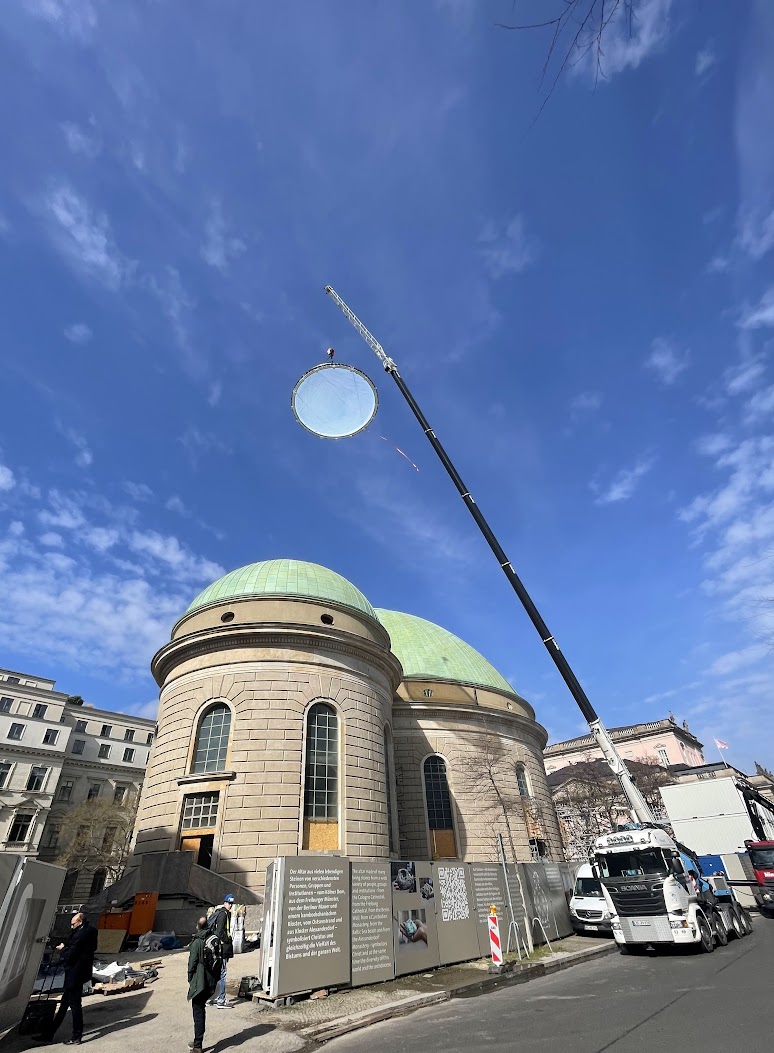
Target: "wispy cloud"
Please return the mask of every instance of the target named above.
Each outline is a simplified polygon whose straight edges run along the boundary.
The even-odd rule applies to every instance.
[[[711,676],[725,676],[757,664],[768,652],[768,648],[764,645],[752,645],[745,648],[723,654],[712,663],[707,672]]]
[[[220,453],[229,452],[227,445],[216,435],[211,432],[204,431],[191,424],[184,432],[179,439],[193,466],[197,467],[202,457],[215,452]]]
[[[229,233],[223,212],[222,205],[219,201],[214,201],[211,205],[205,229],[204,241],[201,247],[201,254],[206,263],[223,273],[227,271],[231,262],[246,251],[246,244],[241,238]]]
[[[597,391],[584,391],[575,396],[570,403],[570,415],[574,420],[587,415],[592,415],[599,411],[603,402],[603,397],[601,393]]]
[[[680,349],[672,342],[663,338],[657,338],[652,343],[650,353],[645,361],[645,367],[651,370],[661,382],[668,386],[674,384],[678,378],[688,367],[690,359],[690,352],[686,349]]]
[[[60,433],[76,450],[75,464],[83,469],[91,466],[93,462],[93,454],[85,437],[80,433],[71,427],[64,425],[60,422],[57,422],[57,427]]]
[[[138,483],[131,481],[126,481],[122,484],[124,490],[133,501],[142,503],[150,501],[153,497],[153,489],[144,483]]]
[[[28,13],[47,22],[63,35],[85,42],[91,39],[97,26],[97,16],[95,8],[91,0],[24,0],[24,6]]]
[[[632,467],[623,469],[616,474],[611,482],[603,488],[596,482],[591,482],[592,489],[596,494],[595,503],[601,505],[619,503],[630,499],[636,491],[642,479],[651,469],[656,461],[652,455],[647,455],[638,460]]]
[[[636,69],[649,57],[663,48],[669,36],[671,0],[641,0],[636,5],[620,4],[603,29],[599,53],[597,47],[598,22],[593,19],[588,32],[581,31],[577,46],[577,59],[571,66],[577,72],[589,75],[597,82],[600,71],[605,79],[629,69]],[[570,22],[573,35],[578,27],[576,22]],[[607,18],[603,4],[602,17]],[[598,56],[601,70],[597,65]]]
[[[68,184],[61,183],[53,187],[45,196],[42,204],[43,212],[53,244],[71,266],[87,278],[95,280],[113,291],[118,290],[131,274],[133,265],[116,246],[107,216],[95,209]]]
[[[15,487],[16,483],[14,474],[10,468],[3,464],[0,464],[0,492],[6,492],[11,490]]]
[[[220,381],[215,381],[210,387],[207,398],[207,401],[210,407],[216,407],[220,403],[222,395],[222,385]]]
[[[749,6],[748,23],[738,64],[737,86],[734,127],[740,190],[738,222],[738,241],[743,251],[757,261],[774,248],[774,153],[771,136],[771,117],[774,107],[774,6],[766,0],[753,0]]]
[[[74,344],[83,345],[91,341],[93,334],[89,326],[84,323],[75,323],[68,326],[64,329],[64,335],[67,340]]]
[[[76,123],[68,121],[63,122],[60,126],[68,148],[73,154],[80,155],[91,160],[95,159],[101,152],[101,143],[93,127],[88,131]]]
[[[764,292],[757,306],[745,310],[740,321],[741,327],[745,329],[754,329],[774,327],[774,285]]]
[[[696,54],[694,73],[697,77],[701,77],[709,71],[716,63],[716,55],[712,44],[708,44]]]
[[[501,228],[490,221],[486,223],[478,238],[480,253],[491,276],[496,280],[508,274],[520,273],[528,267],[534,260],[536,252],[536,244],[526,233],[524,220],[521,215],[516,215]]]

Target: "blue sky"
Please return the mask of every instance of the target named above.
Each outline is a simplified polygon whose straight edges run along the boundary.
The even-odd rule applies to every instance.
[[[731,762],[774,764],[774,707],[771,703],[774,582],[774,375],[769,356],[774,318],[774,9],[764,0],[733,4],[641,0],[632,37],[614,23],[605,38],[603,81],[584,62],[562,79],[536,123],[546,37],[497,29],[515,13],[511,0],[410,0],[284,4],[166,0],[10,0],[0,24],[0,108],[5,137],[0,179],[3,411],[0,427],[0,664],[56,678],[60,687],[107,708],[156,712],[149,660],[196,592],[226,569],[281,555],[323,563],[353,580],[377,606],[409,611],[439,622],[477,647],[531,700],[555,739],[582,731],[582,719],[397,391],[322,290],[332,283],[393,355],[609,726],[674,713],[711,745],[713,735],[729,741]],[[288,405],[293,383],[333,345],[339,357],[371,372],[381,390],[380,414],[372,429],[346,444],[318,441],[295,425]]]

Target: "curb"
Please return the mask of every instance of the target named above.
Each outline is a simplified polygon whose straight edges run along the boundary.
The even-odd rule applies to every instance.
[[[567,954],[553,960],[517,965],[513,971],[497,976],[482,977],[481,981],[465,984],[444,991],[412,996],[378,1007],[303,1028],[295,1032],[309,1042],[320,1044],[394,1017],[406,1015],[418,1009],[442,1003],[455,998],[475,997],[488,992],[529,982],[608,955],[617,951],[617,944],[613,940],[609,945],[596,947]]]

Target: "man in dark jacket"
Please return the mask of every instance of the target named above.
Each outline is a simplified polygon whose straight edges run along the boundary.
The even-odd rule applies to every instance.
[[[218,984],[216,993],[211,1004],[220,1009],[233,1008],[226,1000],[227,961],[233,957],[232,920],[232,912],[235,901],[234,895],[229,894],[224,897],[224,904],[213,913],[210,919],[210,927],[221,941],[222,953],[222,969]]]
[[[50,1029],[39,1036],[43,1041],[52,1042],[54,1035],[63,1021],[69,1007],[72,1014],[72,1038],[63,1043],[67,1045],[81,1044],[83,1029],[83,1020],[81,999],[83,985],[92,979],[94,959],[97,946],[97,930],[86,921],[82,913],[76,913],[71,920],[71,933],[66,941],[55,948],[61,952],[60,962],[64,967],[64,988],[58,1010],[52,1022]]]
[[[210,932],[207,917],[201,917],[198,921],[198,928],[191,941],[189,951],[188,970],[189,988],[187,996],[192,1005],[194,1029],[194,1040],[188,1045],[192,1053],[201,1053],[203,1044],[206,1021],[206,1003],[214,992],[218,978],[208,970],[205,955],[205,941]]]

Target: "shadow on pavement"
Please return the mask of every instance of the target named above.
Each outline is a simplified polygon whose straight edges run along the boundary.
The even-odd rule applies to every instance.
[[[108,1034],[111,1034],[128,1028],[147,1023],[157,1018],[158,1014],[154,1013],[150,1013],[144,1015],[132,1017],[131,1019],[107,1022],[103,1026],[96,1028],[90,1028],[87,1021],[84,1019],[84,1026],[83,1043],[98,1039]]]
[[[269,1033],[275,1030],[274,1025],[258,1024],[246,1028],[239,1032],[235,1032],[226,1038],[218,1040],[211,1048],[211,1053],[222,1053],[222,1051],[239,1047],[246,1044],[253,1039]]]

